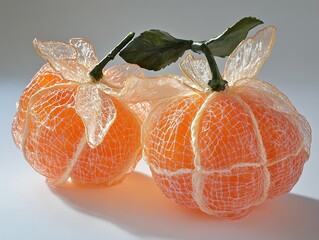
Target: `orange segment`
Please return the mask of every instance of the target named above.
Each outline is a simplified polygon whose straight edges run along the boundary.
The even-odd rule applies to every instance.
[[[34,77],[30,84],[26,88],[23,92],[20,98],[19,103],[19,107],[17,112],[14,118],[12,129],[13,137],[15,142],[17,146],[21,149],[21,137],[25,122],[25,116],[31,96],[32,96],[41,89],[49,87],[59,83],[67,83],[67,81],[63,80],[60,75],[53,71],[49,64],[45,64]]]
[[[280,159],[286,156],[296,152],[298,148],[300,148],[302,141],[302,136],[297,127],[293,122],[291,118],[288,114],[280,112],[268,107],[266,103],[262,104],[254,102],[251,98],[242,94],[241,97],[250,107],[256,119],[260,133],[261,134],[267,157],[267,162],[272,162]]]
[[[226,213],[235,212],[250,208],[260,201],[264,196],[267,185],[267,177],[262,166],[258,167],[241,167],[235,168],[230,171],[224,171],[211,173],[203,175],[203,193],[202,191],[203,204],[211,210],[217,215]]]
[[[262,161],[254,124],[248,109],[246,109],[244,103],[234,96],[226,93],[215,93],[215,97],[206,105],[203,113],[199,121],[199,129],[198,140],[200,160],[201,167],[206,170],[217,170],[228,169],[237,164],[261,163]]]
[[[155,165],[156,168],[164,169],[174,171],[182,168],[193,169],[194,156],[191,143],[191,131],[190,129],[192,121],[204,99],[204,98],[198,95],[190,95],[192,96],[178,97],[168,103],[164,103],[156,107],[144,125],[144,136],[148,136],[144,141],[149,162]]]
[[[303,167],[305,162],[308,158],[308,153],[303,149],[295,156],[287,157],[287,158],[277,163],[269,164],[268,168],[270,175],[271,182],[270,183],[268,198],[273,198],[289,192],[298,181],[302,173]]]
[[[25,157],[34,168],[48,179],[49,182],[54,182],[59,179],[67,169],[75,151],[78,143],[84,133],[84,127],[80,117],[76,113],[74,108],[75,100],[76,86],[68,86],[63,88],[59,87],[55,89],[45,90],[34,97],[30,106],[29,113],[27,118],[24,148]]]
[[[279,113],[275,111],[263,109],[258,109],[264,112],[260,114],[256,114],[256,116],[261,134],[263,139],[264,146],[266,151],[267,161],[271,163],[271,162],[276,161],[289,155],[296,152],[300,148],[302,141],[302,137],[295,125],[291,122],[290,117],[283,113]]]
[[[152,174],[157,185],[167,197],[175,202],[187,207],[197,209],[198,205],[197,204],[193,198],[192,194],[193,190],[192,181],[192,173],[175,174],[171,175],[162,174],[156,173],[151,167],[152,173]]]

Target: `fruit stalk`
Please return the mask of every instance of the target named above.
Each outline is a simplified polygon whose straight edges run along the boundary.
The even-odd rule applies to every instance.
[[[193,42],[191,49],[193,51],[199,53],[203,53],[205,56],[208,62],[212,74],[212,78],[208,83],[209,87],[214,91],[221,91],[225,90],[227,85],[227,81],[223,79],[220,73],[219,69],[215,60],[210,50],[206,44],[205,42]]]
[[[135,34],[134,32],[130,32],[118,45],[101,60],[90,72],[89,74],[95,82],[99,81],[103,76],[103,69],[109,61],[113,60],[118,53],[132,40]]]

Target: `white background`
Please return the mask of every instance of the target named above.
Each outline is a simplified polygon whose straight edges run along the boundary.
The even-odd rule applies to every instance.
[[[319,131],[318,102],[319,81],[317,73],[319,66],[318,56],[319,52],[318,42],[319,2],[315,0],[301,1],[234,1],[122,1],[64,1],[60,0],[40,1],[32,0],[28,1],[0,0],[0,7],[0,132],[0,239],[193,239],[319,239],[319,166],[318,135]],[[268,81],[276,86],[287,95],[296,107],[310,122],[313,132],[312,152],[300,180],[290,194],[272,201],[268,201],[243,220],[232,222],[217,220],[204,214],[184,209],[167,200],[157,188],[150,176],[148,168],[144,162],[140,162],[136,170],[121,184],[107,189],[79,189],[70,187],[53,189],[46,184],[44,178],[36,173],[25,161],[22,154],[13,144],[10,131],[12,118],[15,112],[15,104],[24,88],[44,62],[33,50],[32,40],[36,37],[42,40],[68,41],[69,37],[84,37],[95,45],[98,56],[102,57],[130,31],[140,32],[153,28],[165,30],[180,38],[202,40],[215,36],[243,16],[255,16],[261,19],[268,25],[274,25],[278,28],[277,41],[271,56],[265,64],[258,78]],[[160,73],[181,74],[175,64]],[[118,57],[115,63],[123,62]],[[151,71],[147,75],[155,75]],[[219,61],[222,67],[224,61]]]

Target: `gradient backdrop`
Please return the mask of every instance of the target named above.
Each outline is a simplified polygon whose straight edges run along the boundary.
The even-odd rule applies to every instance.
[[[185,1],[99,0],[50,0],[0,0],[0,134],[0,239],[188,239],[319,239],[319,175],[319,152],[318,148],[319,124],[319,80],[318,76],[319,64],[318,56],[319,52],[319,0],[288,0],[282,1],[262,0]],[[71,37],[84,37],[93,43],[100,58],[104,55],[130,31],[140,32],[153,28],[165,30],[180,38],[199,40],[207,39],[221,33],[224,29],[244,16],[255,16],[261,19],[268,25],[275,25],[278,30],[276,43],[271,55],[260,72],[259,78],[268,81],[276,86],[289,97],[300,113],[306,116],[312,127],[313,133],[312,153],[309,161],[305,166],[303,175],[291,194],[266,203],[264,207],[258,209],[246,219],[238,222],[221,222],[204,215],[185,210],[168,201],[157,189],[151,178],[146,164],[141,162],[134,173],[121,185],[107,189],[52,189],[46,185],[44,179],[33,171],[13,144],[10,131],[12,118],[15,111],[15,104],[24,88],[45,61],[35,53],[32,43],[33,39],[67,41]],[[176,64],[160,73],[180,73]],[[121,63],[122,59],[118,58],[114,63]],[[222,68],[224,60],[218,60]],[[150,76],[155,73],[147,72]]]

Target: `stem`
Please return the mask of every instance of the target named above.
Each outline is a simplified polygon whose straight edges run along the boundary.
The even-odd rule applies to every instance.
[[[207,60],[209,64],[212,74],[212,79],[214,80],[221,81],[222,79],[219,69],[216,62],[209,49],[205,43],[204,42],[201,46],[201,49],[203,53],[204,53]]]
[[[108,62],[114,59],[117,54],[132,40],[135,34],[134,32],[130,32],[113,50],[109,53],[92,69],[89,74],[94,80],[95,81],[99,81],[103,76],[103,69]]]
[[[193,42],[191,50],[198,53],[204,53],[207,60],[209,64],[212,75],[212,80],[209,80],[208,84],[210,88],[214,91],[224,91],[227,85],[227,81],[223,80],[221,75],[219,69],[215,60],[211,52],[207,46],[208,45],[204,42]]]

